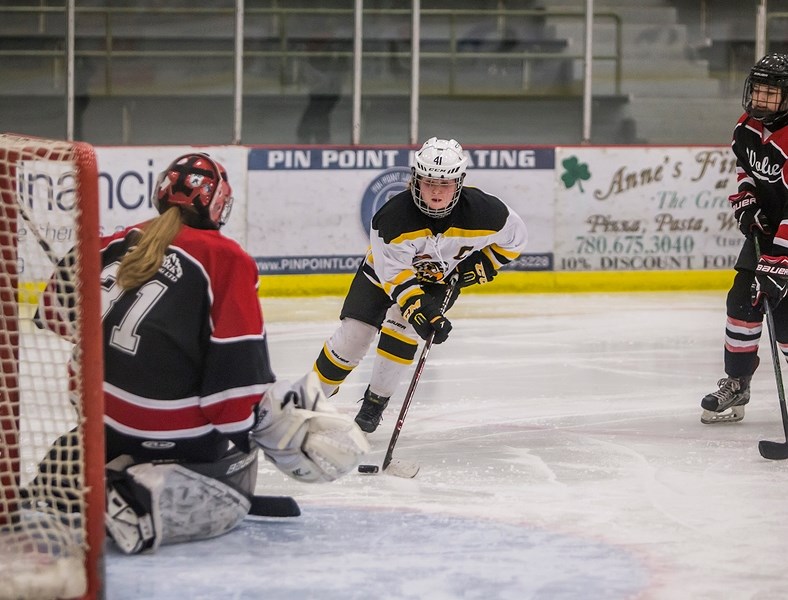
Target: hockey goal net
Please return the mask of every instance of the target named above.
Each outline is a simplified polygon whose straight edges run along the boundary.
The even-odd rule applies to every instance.
[[[103,368],[100,327],[98,180],[95,152],[90,145],[0,133],[0,425],[0,599],[101,598],[104,496],[103,401],[102,390]],[[68,284],[59,286],[55,295],[70,339],[36,326],[36,307],[46,284],[62,256],[74,257],[68,263]]]

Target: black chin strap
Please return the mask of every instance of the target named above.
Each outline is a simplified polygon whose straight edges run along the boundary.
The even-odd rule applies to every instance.
[[[185,208],[181,208],[181,216],[183,223],[190,227],[198,229],[219,230],[219,225],[211,221],[206,215],[202,215],[197,212]]]

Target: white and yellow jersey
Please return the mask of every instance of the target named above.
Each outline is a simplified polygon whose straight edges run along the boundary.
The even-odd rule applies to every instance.
[[[444,282],[461,261],[477,250],[483,250],[497,270],[520,255],[527,243],[527,229],[522,219],[501,200],[476,188],[464,186],[457,204],[449,215],[440,219],[431,218],[422,213],[414,203],[410,190],[404,191],[390,199],[373,217],[370,232],[371,245],[366,255],[363,271],[372,282],[381,287],[401,308],[411,296],[423,293],[421,284]]]

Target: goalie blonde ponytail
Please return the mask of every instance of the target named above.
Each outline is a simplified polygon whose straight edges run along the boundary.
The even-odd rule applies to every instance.
[[[149,222],[145,228],[137,244],[128,251],[121,261],[117,277],[118,284],[124,289],[134,289],[151,279],[162,265],[166,249],[181,229],[182,224],[181,213],[179,207],[173,206],[168,209],[162,214]]]

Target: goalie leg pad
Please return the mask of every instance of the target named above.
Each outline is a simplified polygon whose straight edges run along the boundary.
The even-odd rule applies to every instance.
[[[147,463],[128,468],[135,480],[149,487],[157,497],[161,533],[159,541],[162,545],[210,538],[226,533],[238,525],[248,513],[251,504],[247,497],[217,480],[203,476],[183,466],[175,464],[155,465]]]
[[[153,552],[162,544],[171,544],[210,538],[226,533],[238,525],[248,513],[251,505],[247,496],[223,483],[175,463],[163,464],[142,463],[127,468],[124,472],[115,474],[113,483],[108,482],[106,523],[108,531],[121,550],[126,553]]]
[[[153,549],[157,544],[153,505],[150,490],[139,484],[124,471],[107,469],[105,524],[107,532],[121,551],[127,554],[134,554]]]

